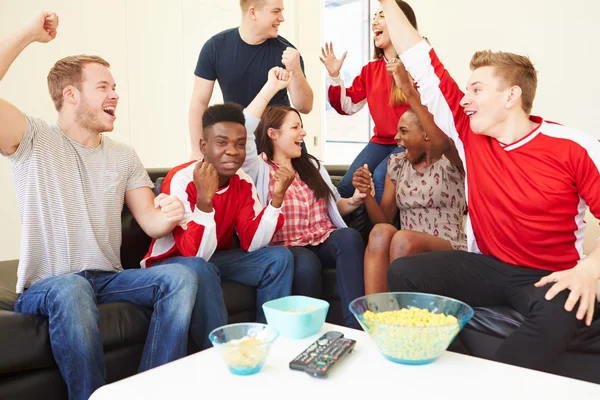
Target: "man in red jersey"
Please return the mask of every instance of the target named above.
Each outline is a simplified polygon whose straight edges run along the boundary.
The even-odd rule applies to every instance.
[[[510,53],[483,51],[476,52],[471,61],[472,74],[464,94],[445,69],[432,48],[410,24],[394,0],[380,0],[386,16],[392,41],[406,68],[416,82],[423,103],[434,116],[435,122],[455,143],[466,169],[469,218],[467,229],[469,252],[458,251],[427,253],[394,261],[388,271],[388,284],[391,291],[423,291],[456,298],[475,306],[510,305],[526,317],[525,322],[506,339],[495,355],[498,361],[541,370],[565,351],[581,325],[592,323],[596,301],[596,286],[600,276],[600,243],[586,258],[583,254],[584,213],[588,205],[594,216],[600,216],[600,143],[591,135],[558,125],[530,115],[537,84],[536,72],[529,58]]]

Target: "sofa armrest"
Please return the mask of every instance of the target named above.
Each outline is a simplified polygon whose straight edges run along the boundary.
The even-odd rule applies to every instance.
[[[18,260],[0,261],[0,310],[13,311],[16,300],[18,296],[15,291],[17,275]]]

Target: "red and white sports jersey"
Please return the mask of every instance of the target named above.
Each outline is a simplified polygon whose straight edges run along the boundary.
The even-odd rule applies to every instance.
[[[346,88],[341,77],[327,79],[329,103],[341,115],[351,115],[359,111],[368,103],[370,113],[374,122],[374,134],[370,141],[381,145],[398,145],[394,137],[397,132],[397,124],[403,113],[411,107],[407,104],[402,104],[390,107],[391,76],[386,70],[387,59],[372,60],[362,68],[361,72],[354,80],[351,86]]]
[[[469,250],[492,256],[506,263],[539,269],[557,271],[572,268],[583,257],[584,215],[587,205],[596,217],[600,216],[600,143],[591,135],[534,117],[530,119],[539,125],[523,139],[511,144],[503,144],[491,137],[471,132],[469,119],[460,104],[463,94],[427,42],[422,41],[400,56],[418,86],[422,101],[433,115],[438,126],[453,139],[465,164],[469,219],[467,230]]]
[[[261,205],[251,178],[241,170],[231,177],[227,186],[219,189],[213,199],[213,212],[205,213],[196,208],[196,198],[197,192],[193,179],[193,171],[198,161],[193,161],[174,168],[168,173],[163,182],[161,192],[170,195],[175,195],[183,202],[186,212],[184,220],[168,235],[162,238],[153,240],[147,254],[141,262],[141,267],[149,267],[154,262],[178,256],[196,256],[208,261],[216,250],[227,250],[232,248],[234,228],[238,235],[241,249],[251,252],[267,246],[270,242],[275,232],[282,227],[284,220],[281,210],[269,205],[263,209]]]

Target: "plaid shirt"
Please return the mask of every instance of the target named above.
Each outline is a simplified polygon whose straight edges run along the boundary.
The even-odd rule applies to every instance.
[[[296,174],[296,177],[288,189],[285,195],[282,208],[282,212],[285,218],[284,226],[272,237],[271,245],[282,245],[287,247],[296,246],[318,245],[324,242],[336,228],[330,218],[328,213],[327,198],[323,198],[317,201],[312,190]],[[269,191],[269,199],[273,199],[274,189],[274,176],[278,166],[269,161],[270,170]]]

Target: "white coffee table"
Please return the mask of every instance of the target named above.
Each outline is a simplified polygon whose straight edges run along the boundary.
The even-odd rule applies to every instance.
[[[238,399],[283,399],[294,398],[316,399],[359,398],[384,400],[383,395],[399,399],[480,399],[484,398],[519,399],[600,399],[600,385],[580,381],[454,353],[446,352],[432,364],[420,366],[407,366],[390,362],[382,356],[365,332],[325,323],[320,334],[301,340],[293,340],[281,337],[276,341],[261,372],[248,376],[237,376],[230,373],[215,349],[210,349],[100,388],[92,395],[91,400],[136,399],[207,399],[211,398]],[[335,365],[326,379],[314,378],[303,372],[289,370],[288,363],[325,332],[330,330],[342,331],[346,337],[357,340],[354,352],[346,356],[339,364]]]

